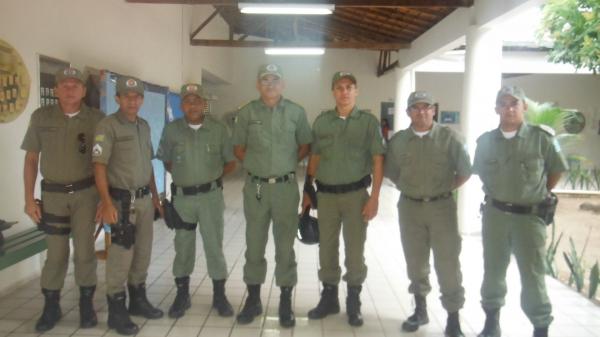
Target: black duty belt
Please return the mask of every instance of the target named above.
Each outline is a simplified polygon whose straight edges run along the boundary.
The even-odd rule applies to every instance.
[[[295,176],[295,172],[290,172],[282,176],[276,177],[270,177],[266,178],[253,175],[249,172],[248,171],[248,176],[250,176],[253,181],[257,181],[265,183],[272,184],[286,182],[293,180]]]
[[[499,201],[488,196],[485,196],[485,201],[491,203],[491,205],[500,210],[506,212],[517,214],[531,214],[535,212],[537,208],[536,206],[526,205],[521,205],[505,202]]]
[[[129,190],[110,187],[109,190],[109,194],[114,198],[118,200],[124,200],[122,199],[131,200],[134,195],[136,199],[141,198],[142,198],[147,195],[150,194],[150,187],[147,185],[133,191],[133,193]]]
[[[85,189],[90,187],[94,185],[95,181],[93,176],[81,180],[68,184],[49,183],[42,179],[41,186],[42,191],[49,192],[53,192],[66,193],[71,194],[79,190]]]
[[[367,175],[360,180],[352,183],[335,185],[322,184],[318,179],[316,182],[318,192],[338,194],[346,193],[362,189],[368,187],[371,183],[371,176]]]
[[[209,192],[215,188],[222,188],[223,184],[221,178],[219,178],[214,181],[207,183],[199,185],[182,187],[171,184],[171,191],[172,195],[177,195],[177,189],[180,189],[183,195],[189,196],[190,195],[195,195],[201,193],[205,193]]]
[[[446,199],[452,196],[452,192],[445,192],[445,193],[431,197],[416,198],[406,195],[402,192],[401,197],[412,201],[419,202],[432,202],[444,199]]]

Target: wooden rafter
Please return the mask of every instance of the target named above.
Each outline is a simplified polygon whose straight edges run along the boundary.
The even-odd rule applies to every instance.
[[[410,44],[405,43],[385,42],[371,42],[367,43],[363,42],[343,41],[338,42],[334,41],[289,41],[283,42],[269,41],[227,40],[205,39],[191,39],[191,45],[196,46],[229,47],[248,47],[253,48],[276,47],[318,47],[344,49],[358,49],[381,50],[395,50],[409,48]]]
[[[380,51],[377,73],[378,78],[379,77],[383,75],[389,71],[395,68],[398,64],[398,60],[391,62],[391,55],[392,51],[390,50],[384,50]]]
[[[212,19],[220,12],[220,9],[217,8],[210,16],[193,31],[190,35],[190,39],[193,39],[205,26],[209,24]]]

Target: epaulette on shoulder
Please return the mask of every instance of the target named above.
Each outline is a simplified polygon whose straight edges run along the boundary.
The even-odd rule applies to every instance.
[[[250,100],[245,103],[239,106],[238,107],[237,109],[238,111],[241,110],[246,107],[252,103],[252,100]]]
[[[541,124],[539,125],[533,125],[534,128],[541,130],[551,136],[555,136],[555,130],[551,127],[547,125]]]

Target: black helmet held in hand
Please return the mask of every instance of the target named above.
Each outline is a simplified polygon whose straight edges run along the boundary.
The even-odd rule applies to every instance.
[[[318,219],[310,215],[310,207],[307,207],[299,217],[298,232],[297,237],[302,243],[307,244],[315,244],[319,243],[319,236]]]

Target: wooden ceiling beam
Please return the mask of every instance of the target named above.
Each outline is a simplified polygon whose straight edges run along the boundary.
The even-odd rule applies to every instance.
[[[190,39],[193,39],[209,22],[218,14],[220,10],[217,8],[210,16],[193,31],[190,35]]]
[[[363,42],[345,41],[341,42],[305,41],[294,41],[278,42],[272,41],[224,40],[202,39],[191,39],[191,45],[196,46],[219,47],[244,47],[253,48],[276,47],[320,47],[338,49],[358,49],[381,50],[392,50],[405,49],[410,47],[409,43],[385,42]]]
[[[334,0],[324,1],[315,0],[313,1],[301,1],[304,3],[319,3],[334,4],[339,7],[416,7],[448,7],[452,8],[463,7],[472,7],[474,0]],[[161,4],[199,4],[221,6],[237,6],[240,1],[236,0],[126,0],[127,2],[134,3]],[[281,0],[261,0],[260,3],[281,3]]]

